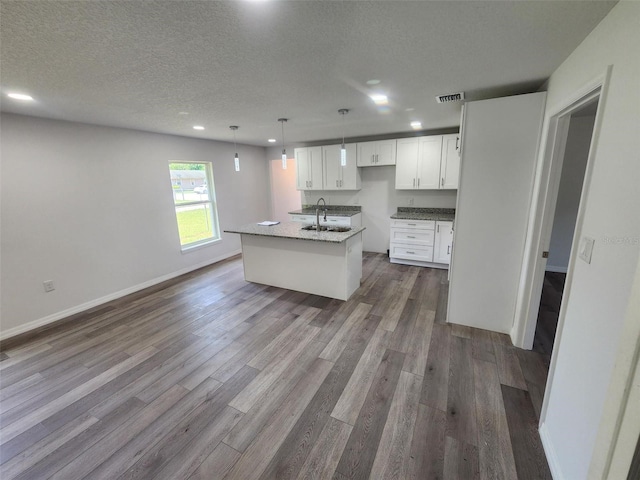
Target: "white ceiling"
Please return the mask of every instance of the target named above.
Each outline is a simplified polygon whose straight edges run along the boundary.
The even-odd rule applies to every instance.
[[[229,125],[238,125],[237,142],[265,146],[270,136],[281,140],[279,117],[289,117],[285,132],[287,144],[339,138],[344,131],[338,108],[352,109],[343,122],[347,138],[409,131],[409,121],[420,120],[426,130],[459,125],[460,104],[436,104],[435,95],[465,91],[469,100],[535,91],[611,9],[615,2],[585,1],[226,1],[2,1],[0,15],[2,111],[225,141],[233,139]],[[379,110],[367,96],[373,89],[386,92],[391,102],[386,112]],[[36,98],[32,103],[17,102],[4,96],[9,91],[25,92]],[[382,81],[375,89],[365,83],[373,78]],[[196,123],[207,128],[200,132],[191,129]]]

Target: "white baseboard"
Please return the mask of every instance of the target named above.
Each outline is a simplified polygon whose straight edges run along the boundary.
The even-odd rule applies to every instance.
[[[556,480],[564,480],[564,477],[562,476],[558,460],[546,427],[546,424],[542,423],[539,428],[539,432],[544,451],[546,456],[550,471],[553,479]]]
[[[548,265],[545,267],[545,271],[559,273],[567,273],[568,269],[568,267],[556,266]]]
[[[237,250],[230,253],[206,261],[150,280],[116,292],[90,301],[38,319],[19,326],[8,329],[0,332],[0,340],[5,340],[12,337],[46,325],[78,313],[136,292],[193,271],[221,261],[241,253],[241,250]]]

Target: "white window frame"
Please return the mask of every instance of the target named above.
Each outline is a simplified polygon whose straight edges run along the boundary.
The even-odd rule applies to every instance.
[[[221,241],[221,237],[215,192],[212,161],[195,161],[171,160],[168,165],[171,173],[171,164],[192,164],[205,165],[205,179],[203,184],[208,186],[208,199],[190,201],[178,204],[176,203],[174,186],[173,182],[170,182],[172,187],[171,191],[174,208],[174,212],[179,241],[182,253],[187,251]],[[211,214],[212,231],[213,235],[208,238],[185,244],[182,244],[180,237],[178,219],[178,207],[198,206],[200,205],[209,206]],[[179,187],[182,183],[181,179],[176,180]]]

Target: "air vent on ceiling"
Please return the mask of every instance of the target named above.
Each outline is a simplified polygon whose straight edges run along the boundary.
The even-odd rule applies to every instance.
[[[442,103],[455,102],[464,100],[464,92],[459,92],[461,93],[458,93],[442,95],[437,96],[436,99],[438,103]]]

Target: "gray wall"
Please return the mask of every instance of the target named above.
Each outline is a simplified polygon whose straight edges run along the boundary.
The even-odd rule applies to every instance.
[[[3,114],[1,137],[1,218],[1,280],[2,288],[1,313],[3,338],[37,326],[137,289],[227,257],[240,252],[240,241],[237,235],[223,234],[221,241],[185,253],[181,252],[173,204],[168,165],[170,161],[212,161],[221,229],[267,218],[269,211],[268,170],[264,148],[240,146],[241,172],[234,172],[233,144],[7,114]],[[45,280],[54,280],[57,290],[46,294],[41,283]]]
[[[593,127],[595,120],[595,115],[572,117],[569,129],[559,188],[549,249],[549,257],[546,268],[548,271],[561,272],[567,271],[584,177]]]

